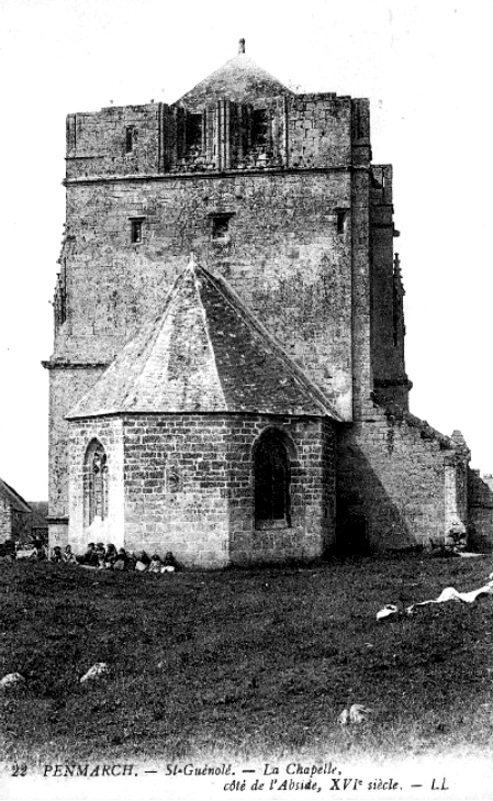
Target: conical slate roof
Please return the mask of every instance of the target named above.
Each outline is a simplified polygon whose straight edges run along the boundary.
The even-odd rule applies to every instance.
[[[338,419],[322,392],[312,383],[267,332],[224,281],[217,279],[191,259],[189,265],[179,277],[170,293],[164,312],[127,344],[97,382],[68,415],[70,419],[128,412],[173,413],[196,412],[245,412],[328,416]]]
[[[206,100],[210,102],[212,98],[226,97],[231,100],[243,102],[261,97],[273,97],[285,94],[293,94],[290,90],[244,53],[244,40],[240,40],[240,52],[198,84],[178,101],[188,105],[197,105]]]

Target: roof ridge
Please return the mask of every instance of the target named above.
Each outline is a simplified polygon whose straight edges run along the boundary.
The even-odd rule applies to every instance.
[[[27,511],[33,511],[29,505],[19,493],[4,480],[0,478],[0,484],[9,492],[13,495],[15,499],[21,502],[21,504],[25,506]]]
[[[174,295],[178,294],[181,285],[187,276],[187,270],[182,270],[177,276],[165,300],[163,309],[156,317],[152,325],[150,336],[144,340],[144,346],[139,354],[141,361],[140,369],[136,373],[134,379],[131,383],[129,389],[124,394],[122,400],[122,405],[125,405],[131,391],[135,384],[143,374],[146,368],[147,363],[146,354],[150,353],[160,334],[168,317]],[[135,336],[129,338],[128,343],[135,341]],[[123,353],[125,347],[119,353]]]
[[[310,397],[310,391],[315,397],[309,398],[315,401],[323,411],[336,420],[341,420],[340,416],[335,412],[325,394],[305,373],[296,363],[280,344],[258,319],[245,305],[234,289],[208,271],[203,265],[198,264],[194,267],[203,271],[207,279],[211,282],[234,311],[242,316],[243,320],[253,327],[265,339],[274,350],[274,354],[279,356],[306,397]],[[237,305],[233,304],[231,297],[233,297]]]
[[[199,266],[195,261],[193,252],[188,266],[193,272],[194,282],[194,286],[198,299],[203,320],[207,343],[211,354],[218,385],[219,385],[221,392],[223,401],[227,411],[229,411],[229,404],[228,404],[222,383],[220,373],[217,365],[217,361],[214,347],[209,329],[208,318],[206,310],[204,306],[199,288],[197,284],[198,279],[197,270]]]

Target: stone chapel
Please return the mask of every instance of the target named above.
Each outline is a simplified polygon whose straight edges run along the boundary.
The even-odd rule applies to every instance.
[[[209,567],[316,559],[336,549],[351,552],[408,548],[445,540],[453,530],[467,532],[471,522],[471,480],[482,481],[468,469],[469,452],[460,431],[447,438],[408,412],[410,383],[405,370],[403,288],[399,258],[395,255],[391,166],[372,164],[369,101],[331,93],[301,94],[290,90],[247,57],[243,39],[237,55],[175,102],[104,108],[98,112],[69,114],[67,119],[66,224],[55,297],[54,355],[45,364],[50,374],[50,542],[82,549],[90,541],[173,555],[186,567]]]

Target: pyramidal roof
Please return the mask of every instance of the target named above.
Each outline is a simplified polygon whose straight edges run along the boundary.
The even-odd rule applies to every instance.
[[[239,43],[239,53],[198,84],[178,101],[193,105],[213,98],[226,97],[234,101],[243,101],[260,97],[267,97],[293,93],[288,88],[262,68],[253,60],[245,54],[245,40],[241,39]]]
[[[126,344],[123,349],[97,382],[68,415],[69,419],[119,413],[248,412],[282,414],[308,414],[338,418],[323,394],[288,356],[228,286],[196,263],[192,257],[188,266],[178,278],[170,293],[163,313]]]

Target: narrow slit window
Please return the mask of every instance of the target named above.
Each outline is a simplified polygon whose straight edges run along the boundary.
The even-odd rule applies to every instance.
[[[108,515],[108,468],[107,457],[104,448],[100,442],[94,440],[87,449],[84,464],[84,485],[83,489],[84,499],[84,510],[85,524],[90,525],[97,518],[104,520]]]
[[[343,210],[336,210],[336,226],[338,234],[342,234],[345,232],[347,213],[347,211]]]
[[[128,154],[133,152],[134,148],[135,141],[136,135],[135,126],[127,126],[125,130],[125,152]]]
[[[130,228],[131,244],[140,244],[143,240],[143,234],[144,218],[134,218],[130,220]]]

